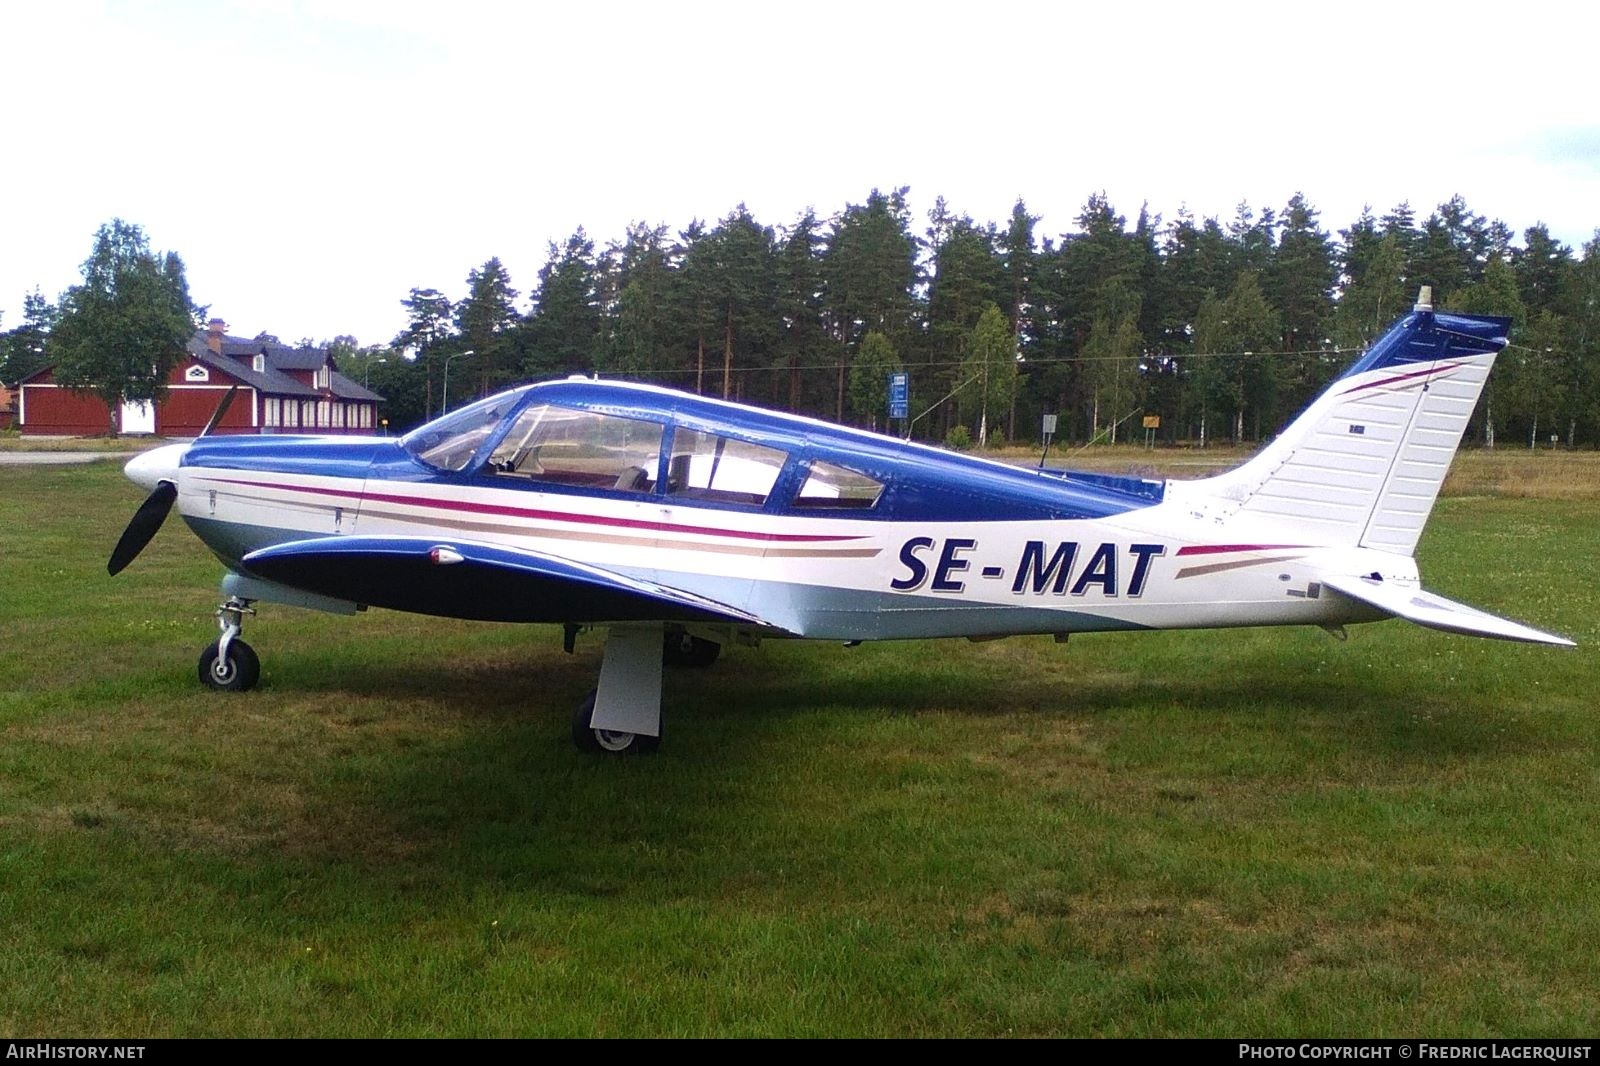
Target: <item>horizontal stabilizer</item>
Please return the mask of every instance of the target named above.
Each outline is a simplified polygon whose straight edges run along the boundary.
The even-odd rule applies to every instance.
[[[1424,591],[1416,583],[1375,580],[1365,576],[1335,579],[1323,578],[1323,584],[1349,597],[1388,613],[1427,627],[1454,633],[1560,646],[1576,646],[1572,640],[1502,618]]]
[[[255,551],[242,559],[242,568],[251,575],[321,595],[362,604],[440,616],[492,621],[543,622],[596,624],[632,621],[710,622],[778,628],[745,611],[684,591],[546,553],[469,541],[405,537],[338,536],[290,542]]]

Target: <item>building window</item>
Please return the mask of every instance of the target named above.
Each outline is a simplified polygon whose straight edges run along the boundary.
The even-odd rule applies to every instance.
[[[336,402],[332,404],[332,427],[341,429],[345,427],[345,407],[343,403]]]
[[[276,427],[279,425],[280,413],[280,401],[275,398],[270,398],[265,401],[264,424],[268,427]]]

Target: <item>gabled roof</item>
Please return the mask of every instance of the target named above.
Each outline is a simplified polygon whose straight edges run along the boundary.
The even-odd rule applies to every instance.
[[[198,362],[226,373],[266,393],[311,398],[322,395],[321,391],[298,381],[285,371],[316,371],[327,365],[331,370],[330,391],[339,399],[380,402],[384,397],[339,373],[326,349],[311,347],[292,347],[275,340],[223,336],[221,344],[222,356],[214,354],[207,344],[208,330],[198,330],[188,343],[187,350]],[[256,372],[246,358],[264,355],[265,370]]]
[[[202,334],[188,342],[187,351],[197,362],[228,375],[267,394],[287,395],[310,398],[320,396],[319,390],[303,384],[274,367],[269,353],[265,369],[259,372],[238,356],[262,354],[259,343],[255,348],[235,347],[236,354],[229,354],[229,344],[224,344],[224,356],[211,352]]]
[[[363,400],[375,402],[381,402],[384,398],[379,394],[345,376],[335,370],[331,376],[331,390],[338,398],[353,400]]]
[[[267,353],[269,363],[279,369],[286,370],[315,370],[331,363],[331,357],[325,349],[311,348],[289,348],[285,346],[279,346]]]

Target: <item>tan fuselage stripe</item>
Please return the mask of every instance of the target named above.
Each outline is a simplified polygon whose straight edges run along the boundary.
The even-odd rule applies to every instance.
[[[1183,568],[1176,573],[1174,580],[1254,566],[1300,558],[1300,555],[1284,555],[1203,565]]]

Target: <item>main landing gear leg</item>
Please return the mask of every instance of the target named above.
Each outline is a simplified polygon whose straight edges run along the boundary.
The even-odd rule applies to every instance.
[[[598,687],[578,708],[573,717],[573,740],[581,750],[617,754],[654,752],[660,745],[663,625],[653,624],[612,626],[607,637]]]
[[[198,665],[198,675],[202,683],[216,691],[246,691],[258,683],[261,663],[252,648],[240,638],[244,614],[254,615],[253,601],[232,596],[216,610],[221,636],[202,652]]]

